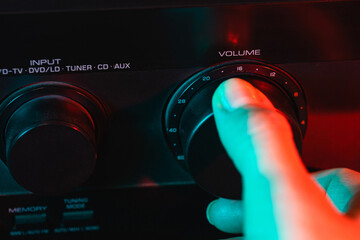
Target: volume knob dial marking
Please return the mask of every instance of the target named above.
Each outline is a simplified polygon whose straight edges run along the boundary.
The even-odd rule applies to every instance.
[[[275,107],[286,115],[292,127],[295,141],[301,153],[302,139],[305,133],[307,119],[305,97],[299,84],[286,72],[274,66],[257,61],[247,60],[220,64],[203,70],[191,77],[177,88],[170,98],[164,115],[165,133],[170,147],[179,163],[188,170],[196,182],[206,190],[218,196],[228,198],[241,198],[241,177],[228,157],[220,142],[215,125],[211,103],[212,95],[219,84],[229,78],[238,77],[248,81],[266,95],[272,102]]]

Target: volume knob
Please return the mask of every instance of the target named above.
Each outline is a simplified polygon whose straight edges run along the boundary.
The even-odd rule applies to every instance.
[[[214,83],[208,85],[195,95],[188,104],[182,115],[180,122],[180,139],[184,152],[187,169],[199,185],[216,195],[227,198],[241,198],[242,179],[239,173],[228,156],[220,141],[217,131],[211,106],[212,98],[214,92],[219,83]],[[292,107],[290,99],[277,88],[271,84],[255,78],[247,77],[247,81],[263,92],[272,102],[275,107],[286,115],[293,131],[294,138],[300,153],[302,145],[302,136],[299,125],[295,120],[296,114]]]
[[[214,195],[226,198],[240,199],[242,192],[242,179],[222,145],[216,129],[212,107],[212,97],[217,87],[224,81],[231,78],[240,78],[247,81],[264,94],[280,112],[286,116],[292,128],[294,140],[301,154],[302,142],[306,129],[307,117],[305,96],[301,87],[294,78],[280,68],[263,62],[252,60],[240,60],[214,65],[195,74],[181,84],[170,97],[164,113],[164,128],[168,143],[177,160],[190,174],[197,184]]]

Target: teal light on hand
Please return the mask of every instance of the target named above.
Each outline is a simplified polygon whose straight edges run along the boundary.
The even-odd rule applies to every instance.
[[[245,81],[237,78],[225,81],[217,89],[213,97],[213,108],[215,120],[221,141],[237,169],[243,175],[243,202],[223,199],[217,200],[209,205],[207,212],[207,217],[212,224],[221,230],[232,233],[244,233],[245,239],[257,240],[264,239],[270,240],[274,239],[295,240],[311,239],[315,240],[324,239],[360,239],[360,214],[359,207],[360,174],[350,170],[342,171],[347,174],[336,174],[336,170],[318,175],[319,185],[305,169],[294,143],[290,126],[286,118],[273,107],[271,103],[261,92]],[[334,175],[328,179],[335,179],[334,174],[340,179],[348,179],[348,181],[337,181],[335,189],[342,189],[340,197],[351,202],[349,209],[344,209],[345,215],[339,211],[326,194],[328,180],[324,176]],[[333,200],[337,191],[328,194]],[[345,202],[337,200],[340,205]],[[348,178],[350,172],[352,177]]]

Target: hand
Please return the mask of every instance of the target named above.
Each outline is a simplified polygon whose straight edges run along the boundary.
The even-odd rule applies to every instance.
[[[255,88],[249,83],[240,79],[230,79],[219,86],[213,97],[213,107],[215,119],[221,141],[237,169],[243,175],[243,201],[235,201],[224,199],[217,200],[209,204],[207,215],[210,222],[222,231],[233,233],[244,233],[245,238],[251,240],[275,239],[294,240],[345,239],[349,240],[360,239],[360,173],[347,169],[328,170],[315,174],[314,178],[308,173],[301,160],[294,143],[290,126],[285,117],[277,111],[265,95]]]

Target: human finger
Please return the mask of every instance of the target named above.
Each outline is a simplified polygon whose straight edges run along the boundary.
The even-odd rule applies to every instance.
[[[251,239],[258,239],[263,238],[268,239],[277,238],[281,235],[285,239],[293,238],[293,231],[300,229],[307,229],[303,232],[314,232],[316,225],[326,219],[330,225],[335,223],[338,216],[333,205],[324,197],[324,192],[310,176],[302,162],[293,139],[291,128],[286,117],[281,114],[262,93],[245,80],[234,78],[223,82],[216,90],[213,97],[213,108],[215,121],[221,141],[234,164],[243,177],[244,215],[244,234]],[[315,212],[318,213],[309,220],[309,215]]]
[[[313,173],[313,176],[316,180],[323,188],[327,195],[340,212],[344,213],[352,218],[360,218],[360,173],[356,171],[346,168],[337,168],[333,169],[325,170]]]

